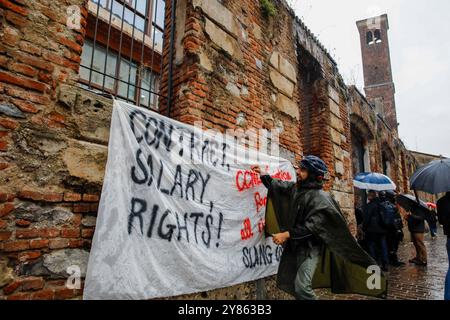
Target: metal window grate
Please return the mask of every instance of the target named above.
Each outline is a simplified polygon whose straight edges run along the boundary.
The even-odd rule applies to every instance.
[[[160,95],[158,92],[163,63],[162,53],[163,49],[165,14],[165,0],[90,0],[88,4],[88,21],[86,37],[81,58],[80,73],[79,81],[82,86],[92,90],[108,93],[115,97],[137,105],[157,110]]]

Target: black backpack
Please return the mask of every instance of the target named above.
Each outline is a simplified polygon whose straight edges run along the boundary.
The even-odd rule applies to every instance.
[[[382,203],[381,204],[382,209],[381,207],[382,222],[385,226],[386,227],[391,227],[395,226],[396,214],[396,209],[393,204],[387,201],[386,201]]]
[[[384,229],[388,229],[389,222],[387,218],[386,217],[385,209],[383,205],[381,203],[377,203],[377,207],[378,209],[376,213],[372,212],[370,216],[369,217],[369,221],[368,225],[374,226],[378,225],[380,227]]]

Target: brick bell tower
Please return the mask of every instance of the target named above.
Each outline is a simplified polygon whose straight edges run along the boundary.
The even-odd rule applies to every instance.
[[[388,36],[389,25],[388,16],[385,14],[380,16],[358,21],[357,26],[360,33],[365,89],[367,100],[374,105],[377,111],[386,121],[389,126],[396,132],[398,132],[398,125],[395,102],[395,87],[392,74]]]

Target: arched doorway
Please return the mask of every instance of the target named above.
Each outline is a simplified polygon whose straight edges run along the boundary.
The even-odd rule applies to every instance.
[[[297,49],[298,53],[299,74],[301,75],[299,86],[301,92],[300,96],[301,116],[300,122],[302,135],[301,135],[304,154],[311,154],[320,156],[322,151],[321,138],[322,130],[318,130],[323,124],[321,121],[321,112],[322,106],[319,98],[319,94],[325,83],[323,80],[322,69],[319,62],[304,48],[300,44]]]
[[[370,171],[370,168],[366,168],[366,165],[364,160],[367,152],[366,148],[366,144],[364,140],[361,135],[356,131],[351,129],[352,149],[352,161],[353,177],[360,173]],[[366,191],[354,188],[355,203],[355,207],[360,207],[367,202]]]
[[[373,140],[373,136],[371,132],[366,124],[363,119],[353,113],[351,116],[351,131],[352,153],[352,163],[353,177],[360,173],[367,172],[371,172],[370,157],[370,150],[369,146],[371,141]],[[366,191],[354,188],[354,193],[355,207],[362,207],[367,201]]]
[[[394,154],[385,144],[383,144],[382,153],[382,173],[388,176],[393,180],[394,180],[393,174],[394,174],[393,170],[393,166],[395,161]]]

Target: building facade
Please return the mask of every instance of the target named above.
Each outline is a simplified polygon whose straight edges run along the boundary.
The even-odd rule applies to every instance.
[[[380,17],[381,25],[371,31],[369,24],[359,23],[365,63],[366,97],[354,87],[346,86],[332,57],[283,0],[272,0],[274,11],[257,1],[174,0],[69,0],[0,0],[0,211],[0,299],[67,299],[80,297],[83,290],[66,288],[67,266],[79,265],[84,276],[92,238],[106,161],[112,103],[111,96],[154,110],[186,123],[202,122],[205,128],[225,129],[279,129],[282,156],[294,162],[306,154],[314,154],[323,158],[330,169],[331,177],[326,187],[340,203],[351,229],[355,230],[354,206],[360,204],[365,197],[353,187],[353,175],[363,171],[384,172],[392,177],[401,192],[408,192],[408,178],[416,167],[416,160],[398,138],[392,75],[388,61],[387,17]],[[273,278],[192,296],[188,298],[223,298],[227,299],[286,298],[276,287]]]

